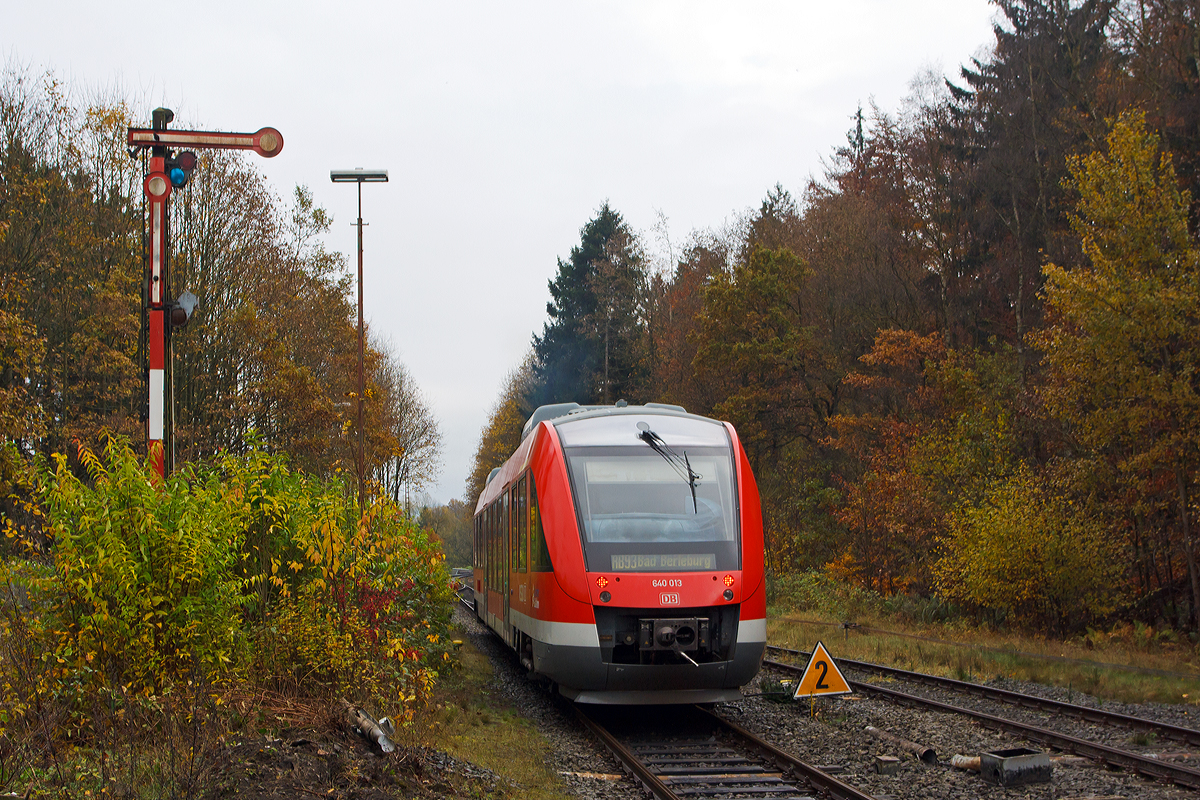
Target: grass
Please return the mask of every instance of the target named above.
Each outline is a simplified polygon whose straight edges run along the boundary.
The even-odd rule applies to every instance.
[[[859,609],[852,619],[870,630],[840,630],[838,614],[773,607],[768,614],[768,640],[773,645],[808,650],[820,639],[834,657],[865,661],[976,682],[1003,677],[1055,685],[1101,698],[1133,703],[1150,702],[1200,705],[1200,676],[1193,679],[1153,675],[1101,666],[1100,662],[1129,665],[1179,673],[1197,673],[1197,654],[1191,646],[1148,636],[1131,626],[1105,634],[1094,634],[1067,641],[974,627],[953,619],[944,622],[916,623],[903,616]],[[968,647],[922,641],[877,631],[885,631],[963,643]],[[1030,657],[1039,655],[1092,661],[1092,665]]]
[[[535,800],[555,800],[572,796],[567,786],[549,765],[553,748],[541,733],[492,687],[493,670],[488,658],[465,640],[459,650],[459,668],[444,675],[436,686],[434,700],[416,727],[424,731],[422,743],[447,752],[457,758],[490,769],[520,788],[516,796]]]

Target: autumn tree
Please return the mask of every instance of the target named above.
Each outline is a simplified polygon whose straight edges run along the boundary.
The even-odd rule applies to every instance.
[[[1075,5],[1064,0],[996,0],[1004,19],[994,27],[995,41],[990,57],[962,69],[963,86],[951,86],[955,109],[945,136],[946,145],[968,167],[950,174],[969,184],[954,192],[973,206],[972,224],[987,249],[974,263],[973,297],[966,298],[966,307],[983,305],[984,311],[976,316],[975,346],[985,346],[991,338],[1014,345],[1021,360],[1025,333],[1038,324],[1042,253],[1065,264],[1073,258],[1074,247],[1066,217],[1068,207],[1062,187],[1068,154],[1092,149],[1102,135],[1107,98],[1097,91],[1111,79],[1115,55],[1105,35],[1113,0],[1085,0]]]
[[[1122,548],[1107,535],[1103,520],[1090,513],[1087,508],[1067,502],[1068,496],[1023,464],[1009,477],[990,485],[980,503],[967,505],[952,515],[943,555],[935,567],[940,593],[971,608],[985,611],[996,621],[1013,619],[1024,625],[1035,622],[1051,626],[1062,636],[1117,610],[1123,598],[1121,575],[1124,563]]]
[[[837,405],[836,380],[829,380],[821,344],[812,325],[805,289],[812,273],[790,249],[770,250],[759,247],[728,273],[717,273],[706,290],[702,320],[703,340],[694,361],[700,373],[729,387],[726,396],[713,411],[738,425],[741,436],[757,462],[765,463],[795,439],[819,437],[823,421]]]
[[[422,507],[418,522],[421,527],[435,535],[441,544],[448,566],[468,568],[473,564],[473,525],[474,507],[456,499],[452,499],[444,505],[440,506],[429,505]]]
[[[375,475],[383,490],[396,503],[408,508],[411,497],[418,495],[436,479],[441,468],[442,437],[437,418],[420,389],[400,359],[387,348],[379,348],[385,356],[373,377],[378,390],[376,404],[382,417],[377,427],[382,435],[381,447],[368,463],[375,465]]]
[[[517,368],[513,369],[506,377],[502,389],[489,414],[488,420],[481,434],[465,490],[468,505],[473,511],[478,498],[486,485],[488,476],[493,469],[502,465],[521,443],[524,424],[535,409],[534,402],[535,393],[539,390],[535,368],[535,355],[531,350]]]
[[[51,74],[37,76],[10,62],[0,78],[0,393],[0,422],[8,438],[27,452],[76,452],[74,442],[93,443],[103,430],[144,442],[147,354],[143,187],[144,163],[130,158],[123,142],[136,116],[123,99],[99,96],[81,103]],[[318,474],[332,474],[352,460],[345,407],[357,370],[357,344],[349,299],[351,284],[342,256],[325,251],[320,238],[332,221],[306,188],[298,186],[289,205],[282,204],[266,180],[241,154],[206,151],[187,186],[172,193],[168,300],[188,289],[201,300],[186,328],[170,332],[169,414],[173,417],[175,461],[211,459],[223,450],[244,451],[255,441],[290,455],[294,464]],[[415,424],[431,418],[401,364],[379,348],[368,347],[365,366],[371,391],[367,409],[370,468],[393,487],[428,482],[436,461],[436,426]]]
[[[92,440],[101,429],[129,433],[137,430],[138,346],[138,306],[140,229],[129,209],[136,165],[128,160],[116,135],[128,123],[128,109],[121,103],[99,98],[89,105],[78,103],[51,73],[34,77],[27,70],[9,61],[0,80],[0,274],[0,313],[3,317],[6,360],[0,367],[0,382],[6,390],[14,437],[45,453],[64,449],[73,438]]]
[[[858,398],[859,413],[836,414],[830,421],[830,446],[850,457],[833,476],[841,494],[834,513],[845,534],[829,554],[827,567],[839,577],[885,594],[929,590],[928,568],[941,513],[930,482],[915,462],[922,437],[928,435],[932,427],[931,414],[941,410],[937,390],[928,383],[929,371],[946,357],[944,343],[938,335],[920,336],[910,330],[880,330],[871,351],[860,357],[861,366],[847,375],[844,383]]]
[[[702,325],[705,287],[719,274],[726,270],[730,259],[731,243],[715,236],[701,236],[687,248],[667,281],[662,281],[652,309],[650,335],[657,353],[651,362],[650,386],[653,399],[659,402],[678,404],[696,413],[709,413],[722,396],[717,383],[699,376],[696,357],[703,339]]]
[[[1165,147],[1173,153],[1173,163],[1182,186],[1190,193],[1192,230],[1200,219],[1200,112],[1200,17],[1194,4],[1172,0],[1118,0],[1113,12],[1112,42],[1124,57],[1128,84],[1121,88],[1122,102],[1146,109],[1148,124],[1160,133]]]
[[[1070,161],[1071,186],[1081,196],[1072,222],[1089,263],[1072,269],[1047,264],[1045,296],[1051,323],[1031,339],[1045,354],[1047,373],[1045,395],[1050,408],[1070,423],[1080,442],[1111,464],[1120,481],[1139,487],[1141,500],[1129,510],[1135,513],[1173,498],[1177,544],[1186,560],[1193,621],[1200,626],[1200,587],[1193,532],[1193,486],[1200,461],[1200,402],[1194,377],[1200,369],[1200,252],[1188,231],[1189,194],[1179,188],[1171,157],[1161,152],[1159,137],[1147,130],[1142,114],[1129,113],[1114,122],[1105,149]]]

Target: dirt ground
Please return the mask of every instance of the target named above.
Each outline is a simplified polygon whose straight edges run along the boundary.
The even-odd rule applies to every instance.
[[[497,775],[425,747],[400,747],[388,756],[351,730],[349,723],[327,722],[319,727],[290,729],[275,738],[269,736],[237,742],[223,750],[205,781],[205,800],[221,798],[288,800],[306,797],[335,798],[339,800],[379,800],[397,798],[512,798],[512,788]]]

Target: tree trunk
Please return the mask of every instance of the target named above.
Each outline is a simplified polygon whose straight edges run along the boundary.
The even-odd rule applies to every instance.
[[[1176,473],[1178,488],[1180,518],[1191,588],[1191,606],[1193,625],[1200,630],[1200,581],[1198,577],[1189,521],[1189,512],[1188,481],[1182,464],[1176,463]]]

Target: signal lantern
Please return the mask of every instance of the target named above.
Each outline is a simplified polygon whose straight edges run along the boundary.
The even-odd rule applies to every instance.
[[[166,160],[166,171],[170,178],[172,185],[176,188],[182,188],[186,186],[191,175],[196,166],[198,160],[196,154],[190,150],[181,152],[177,155]]]
[[[185,327],[198,304],[199,300],[193,293],[185,290],[170,307],[170,318],[171,326],[176,329]]]

